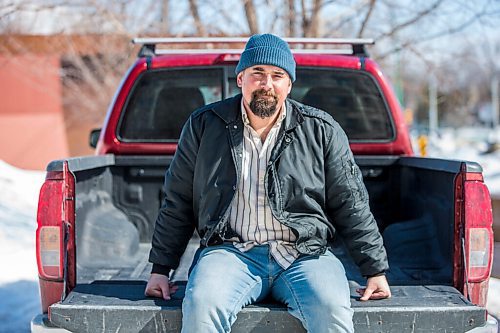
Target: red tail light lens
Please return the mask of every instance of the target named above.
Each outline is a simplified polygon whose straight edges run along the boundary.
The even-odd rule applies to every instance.
[[[467,274],[468,282],[482,282],[489,278],[491,271],[493,248],[493,238],[492,225],[493,221],[491,203],[488,189],[482,181],[474,180],[467,180],[465,183],[464,193],[465,205],[465,234]]]
[[[41,188],[39,199],[37,219],[38,226],[36,235],[37,253],[37,260],[39,276],[44,279],[59,280],[63,278],[63,257],[62,253],[63,245],[63,237],[61,228],[62,220],[62,205],[64,181],[63,181],[62,172],[59,174],[53,173],[47,175],[47,179]]]
[[[42,310],[46,314],[50,305],[60,300],[70,290],[74,287],[76,279],[75,248],[74,235],[75,200],[74,196],[75,178],[74,174],[69,171],[68,162],[64,160],[62,171],[52,171],[48,172],[44,183],[41,187],[38,206],[36,240],[36,255],[39,275]]]

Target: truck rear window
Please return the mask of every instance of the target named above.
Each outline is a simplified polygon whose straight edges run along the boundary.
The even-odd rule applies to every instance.
[[[297,79],[293,86],[290,97],[305,104],[310,105],[330,113],[346,132],[350,141],[368,141],[393,139],[393,132],[390,114],[380,90],[371,76],[365,72],[344,70],[320,69],[308,69],[297,69]]]
[[[119,128],[119,138],[124,141],[145,142],[166,142],[175,141],[179,138],[182,127],[192,112],[202,106],[222,99],[222,92],[223,72],[221,68],[212,69],[191,69],[157,70],[144,73],[137,81],[126,104]]]
[[[142,142],[172,142],[179,138],[181,129],[191,112],[204,105],[238,94],[241,90],[237,87],[233,67],[226,69],[220,68],[174,69],[157,70],[144,73],[138,80],[125,107],[119,127],[118,137],[123,141]],[[325,68],[297,68],[297,81],[293,85],[290,97],[305,104],[313,106],[328,112],[343,127],[351,141],[385,141],[393,139],[393,127],[389,111],[380,90],[375,81],[369,74],[360,71]]]

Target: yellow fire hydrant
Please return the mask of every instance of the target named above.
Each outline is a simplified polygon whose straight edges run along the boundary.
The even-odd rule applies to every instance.
[[[417,140],[417,142],[419,150],[421,156],[427,156],[427,152],[428,138],[426,135],[420,135]]]

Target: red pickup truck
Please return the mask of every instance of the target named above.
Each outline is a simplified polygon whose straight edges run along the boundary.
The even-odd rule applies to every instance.
[[[41,189],[38,209],[36,243],[42,310],[32,321],[32,332],[68,331],[86,332],[176,332],[180,330],[183,289],[193,254],[199,244],[198,235],[194,235],[178,269],[170,277],[181,286],[171,301],[144,297],[144,290],[151,268],[147,260],[155,221],[164,193],[162,189],[164,175],[174,154],[181,127],[191,112],[202,105],[238,94],[234,70],[242,49],[221,49],[220,46],[243,46],[246,40],[236,38],[188,39],[137,39],[142,46],[137,60],[125,75],[111,104],[102,129],[91,134],[91,143],[96,148],[96,155],[53,161],[48,165],[46,179]],[[354,290],[365,282],[339,238],[330,246],[344,264],[352,290],[355,332],[497,332],[497,322],[485,310],[493,251],[492,214],[489,192],[483,181],[482,168],[474,162],[413,157],[409,135],[398,103],[388,81],[378,66],[366,53],[365,46],[370,40],[289,39],[297,65],[297,79],[290,94],[291,98],[330,112],[346,131],[369,193],[371,207],[383,236],[390,266],[387,276],[394,296],[386,300],[360,302]],[[270,300],[243,309],[233,327],[233,332],[304,332],[301,324],[287,313],[285,307]],[[208,44],[205,49],[159,47],[174,44]],[[319,49],[309,49],[306,45],[317,45]],[[347,50],[337,46],[346,44]]]

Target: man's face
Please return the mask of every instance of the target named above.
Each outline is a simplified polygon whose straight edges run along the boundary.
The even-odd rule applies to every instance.
[[[248,68],[239,73],[237,77],[237,84],[242,90],[244,102],[255,115],[263,119],[272,116],[276,111],[280,110],[284,102],[292,87],[290,78],[286,71],[278,67],[270,65],[257,65]]]

